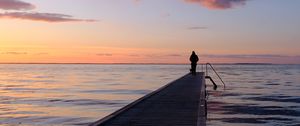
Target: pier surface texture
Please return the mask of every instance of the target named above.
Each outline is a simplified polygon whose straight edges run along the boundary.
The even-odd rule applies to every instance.
[[[205,88],[204,90],[205,83],[204,73],[200,72],[195,75],[188,74],[178,79],[155,91],[141,98],[119,110],[104,118],[94,123],[90,124],[90,126],[205,126]]]

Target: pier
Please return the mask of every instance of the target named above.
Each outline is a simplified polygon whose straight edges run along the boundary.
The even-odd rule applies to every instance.
[[[99,120],[89,125],[91,126],[205,126],[206,116],[206,110],[205,106],[206,102],[205,95],[205,77],[203,72],[198,72],[196,75],[188,74],[172,82],[149,94],[143,97],[107,116]]]

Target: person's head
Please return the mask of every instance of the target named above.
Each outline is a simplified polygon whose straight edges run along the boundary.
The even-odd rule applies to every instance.
[[[192,51],[192,54],[195,55],[196,55],[195,51]]]

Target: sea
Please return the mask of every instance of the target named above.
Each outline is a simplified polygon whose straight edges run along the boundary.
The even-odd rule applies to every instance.
[[[144,64],[0,64],[0,125],[7,126],[69,126],[86,125],[102,118],[147,94],[188,73],[190,68],[190,65]],[[225,87],[221,82],[214,72],[210,68],[207,73],[214,79],[218,86],[215,91],[210,81],[207,81],[208,103],[208,112],[206,124],[212,126],[300,126],[300,65],[282,65],[260,64],[228,64],[224,65],[213,65],[216,70],[225,83]],[[198,71],[206,71],[204,65],[198,65]]]

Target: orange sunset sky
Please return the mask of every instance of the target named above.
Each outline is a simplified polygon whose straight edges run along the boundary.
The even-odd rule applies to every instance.
[[[200,62],[223,63],[269,63],[292,64],[300,64],[300,15],[297,13],[300,12],[300,1],[294,0],[287,1],[279,0],[265,1],[257,0],[138,0],[19,0],[0,0],[0,63],[188,63],[188,57],[194,49],[200,58]]]

